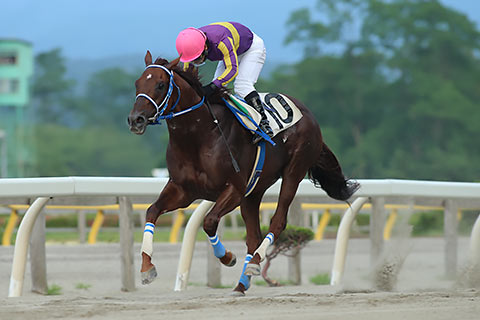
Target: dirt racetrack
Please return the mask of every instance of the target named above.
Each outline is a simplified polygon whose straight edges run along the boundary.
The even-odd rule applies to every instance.
[[[231,297],[230,293],[240,274],[241,262],[232,268],[222,267],[222,282],[227,288],[213,289],[206,286],[206,242],[197,243],[188,288],[185,292],[173,292],[180,245],[154,244],[154,260],[159,276],[150,286],[141,286],[138,273],[136,277],[137,288],[135,292],[120,292],[119,244],[80,245],[76,244],[57,245],[47,245],[47,269],[49,286],[56,285],[61,288],[61,295],[43,296],[32,293],[29,266],[26,272],[23,298],[7,298],[13,251],[12,247],[0,247],[0,320],[27,319],[184,319],[321,319],[391,320],[402,319],[416,320],[435,319],[480,319],[480,293],[479,289],[458,287],[455,280],[444,277],[444,240],[440,238],[415,238],[402,245],[404,251],[408,253],[398,276],[397,284],[391,293],[373,290],[368,239],[354,239],[350,241],[344,280],[342,287],[321,286],[310,283],[309,278],[320,273],[329,273],[333,260],[334,240],[311,242],[302,252],[302,285],[270,288],[253,284],[245,297]],[[280,257],[273,261],[270,276],[277,279],[287,279],[287,267],[286,258]],[[467,238],[460,238],[458,243],[459,253],[459,274],[463,273],[469,243]],[[226,247],[233,250],[242,261],[246,247],[240,242],[225,242]],[[139,270],[140,254],[135,266]],[[134,249],[139,252],[141,247],[137,244]]]

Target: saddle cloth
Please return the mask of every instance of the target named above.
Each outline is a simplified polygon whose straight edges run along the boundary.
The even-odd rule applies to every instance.
[[[231,94],[228,99],[224,99],[227,106],[232,112],[240,123],[247,129],[253,133],[259,133],[264,139],[257,144],[256,157],[253,165],[253,169],[246,188],[245,197],[249,196],[254,190],[263,170],[266,152],[265,140],[275,146],[275,144],[269,136],[262,132],[258,127],[262,116],[251,106],[242,99]],[[276,93],[259,93],[261,99],[264,105],[265,113],[273,132],[274,136],[286,129],[292,126],[301,119],[303,115],[293,102],[286,96]]]
[[[298,108],[287,96],[277,93],[259,93],[261,99],[264,105],[265,113],[273,132],[273,136],[292,126],[302,118],[302,114]],[[234,95],[230,95],[227,105],[236,116],[243,126],[250,130],[253,134],[257,129],[257,125],[261,119],[261,115],[251,106],[242,99]]]

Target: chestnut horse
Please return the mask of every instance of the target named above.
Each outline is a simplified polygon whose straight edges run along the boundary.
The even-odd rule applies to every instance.
[[[299,184],[307,174],[314,184],[321,187],[331,197],[338,200],[347,200],[359,187],[358,183],[345,178],[336,157],[323,141],[319,126],[311,112],[299,101],[289,96],[304,116],[297,123],[273,138],[276,145],[267,144],[263,170],[253,191],[245,197],[247,186],[255,160],[257,147],[252,142],[252,136],[236,119],[234,115],[226,106],[222,98],[228,93],[220,89],[209,98],[210,106],[205,103],[196,69],[192,68],[186,71],[178,65],[179,57],[172,62],[159,58],[152,64],[152,55],[148,50],[145,59],[146,69],[135,83],[137,98],[128,118],[130,131],[141,136],[149,125],[165,120],[169,133],[169,141],[166,153],[166,160],[170,178],[158,198],[147,210],[142,252],[142,283],[149,283],[158,275],[151,261],[153,249],[153,233],[157,218],[164,213],[188,206],[198,198],[216,202],[204,219],[203,228],[211,242],[216,257],[227,266],[235,265],[236,257],[222,245],[216,233],[220,218],[240,206],[241,214],[246,226],[247,254],[239,283],[234,290],[234,294],[243,295],[250,285],[250,276],[260,274],[260,263],[265,256],[267,248],[280,234],[286,226],[288,209],[296,193]],[[281,177],[282,181],[277,208],[270,222],[269,233],[262,241],[259,219],[259,207],[265,191]],[[232,158],[237,159],[239,171],[232,165]]]

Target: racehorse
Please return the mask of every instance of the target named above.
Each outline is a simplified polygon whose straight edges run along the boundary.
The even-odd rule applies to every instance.
[[[258,147],[252,143],[252,135],[237,120],[234,115],[225,105],[226,90],[220,89],[210,97],[208,106],[202,93],[202,86],[195,67],[185,70],[178,65],[179,58],[170,62],[159,57],[152,65],[152,55],[147,51],[145,58],[146,69],[136,82],[136,100],[128,118],[129,129],[133,133],[140,135],[144,133],[148,125],[164,120],[168,126],[169,141],[166,153],[167,166],[170,178],[156,201],[147,209],[146,222],[142,247],[142,283],[150,283],[158,275],[152,262],[154,226],[157,218],[164,213],[188,206],[198,198],[216,202],[203,220],[203,228],[210,240],[216,257],[226,266],[235,265],[236,258],[233,253],[225,249],[217,235],[217,228],[221,217],[240,206],[241,214],[246,226],[247,254],[239,283],[234,289],[234,294],[243,295],[250,285],[251,275],[260,275],[260,263],[264,258],[268,247],[286,227],[288,209],[296,193],[299,184],[307,174],[314,184],[321,187],[330,197],[339,200],[347,200],[360,187],[357,182],[345,178],[337,158],[323,141],[320,129],[312,113],[297,99],[287,96],[304,115],[296,124],[275,136],[272,144],[266,144],[264,168],[253,191],[245,195]],[[259,218],[259,206],[265,191],[281,177],[282,181],[277,207],[271,220],[268,235],[262,240]],[[232,163],[233,158],[238,160],[237,171]]]

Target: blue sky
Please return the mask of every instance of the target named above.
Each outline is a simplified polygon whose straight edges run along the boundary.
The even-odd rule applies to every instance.
[[[76,59],[80,58],[85,59],[103,58],[117,55],[136,54],[143,56],[146,49],[150,49],[154,56],[172,57],[176,54],[174,44],[176,35],[184,28],[191,26],[200,26],[217,21],[236,21],[244,23],[265,40],[269,59],[280,62],[292,62],[301,58],[302,50],[292,45],[284,47],[283,43],[286,33],[285,24],[291,12],[298,8],[314,6],[315,0],[302,0],[286,1],[282,0],[232,1],[169,1],[139,0],[135,1],[85,0],[81,1],[75,0],[23,0],[7,1],[3,0],[0,6],[0,38],[20,38],[33,43],[35,53],[43,52],[60,46],[64,55],[69,58]],[[442,0],[441,2],[468,15],[470,19],[480,25],[480,0]]]

